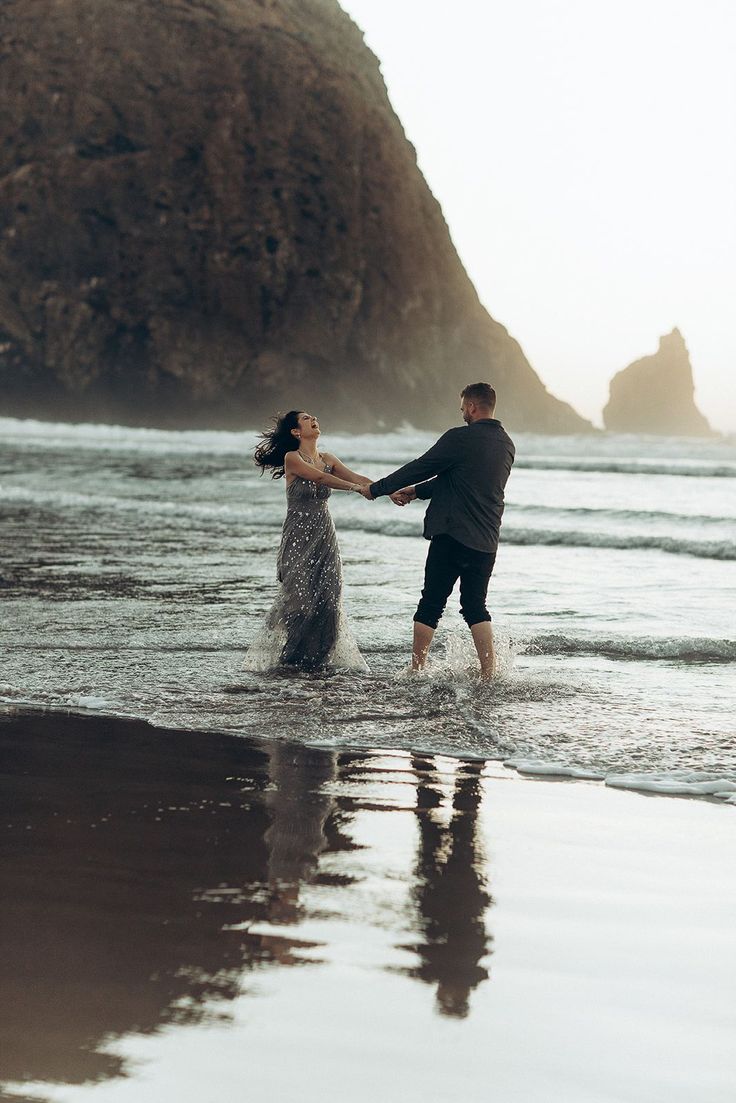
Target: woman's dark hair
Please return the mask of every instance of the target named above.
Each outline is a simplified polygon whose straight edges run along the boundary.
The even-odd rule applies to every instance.
[[[292,430],[298,428],[298,420],[301,410],[292,410],[287,413],[272,418],[273,428],[269,431],[264,431],[260,437],[260,442],[255,451],[254,456],[254,463],[261,468],[262,475],[267,467],[272,469],[271,474],[274,479],[283,477],[285,473],[284,463],[287,452],[299,449],[299,440],[292,435]]]

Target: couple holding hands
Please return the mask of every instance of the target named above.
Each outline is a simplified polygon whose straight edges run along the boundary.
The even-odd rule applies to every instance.
[[[427,452],[377,482],[351,471],[332,453],[318,451],[319,421],[306,411],[294,410],[276,419],[273,430],[262,435],[254,457],[257,466],[286,481],[287,510],[277,561],[279,590],[265,624],[248,651],[244,667],[253,670],[292,668],[304,670],[367,669],[348,627],[342,603],[342,567],[335,529],[327,506],[332,490],[355,491],[370,501],[387,494],[400,507],[416,499],[429,501],[424,523],[424,536],[430,542],[421,597],[414,617],[412,669],[423,669],[432,639],[449,596],[459,577],[461,612],[472,633],[483,679],[490,679],[496,670],[491,617],[486,606],[487,589],[495,560],[504,505],[504,490],[515,456],[514,444],[494,415],[496,403],[495,391],[487,382],[467,385],[460,394],[460,409],[465,425],[447,430]]]

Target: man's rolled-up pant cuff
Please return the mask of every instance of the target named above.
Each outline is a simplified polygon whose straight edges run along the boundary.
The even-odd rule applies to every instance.
[[[470,628],[477,624],[487,622],[492,622],[492,615],[486,610],[481,611],[475,611],[467,613],[463,611],[460,612],[467,624]]]
[[[413,618],[413,622],[422,624],[432,629],[436,629],[443,613],[444,609],[438,611],[434,610],[430,610],[420,605]]]

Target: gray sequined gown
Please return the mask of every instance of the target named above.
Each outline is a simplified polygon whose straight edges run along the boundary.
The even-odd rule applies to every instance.
[[[245,669],[264,670],[282,667],[311,671],[325,669],[368,670],[349,628],[342,604],[342,567],[335,529],[328,506],[331,489],[297,476],[286,487],[287,509],[277,561],[278,593],[262,631],[257,635],[246,656]]]

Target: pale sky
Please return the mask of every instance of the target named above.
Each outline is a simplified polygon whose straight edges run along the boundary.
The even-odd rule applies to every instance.
[[[717,429],[736,429],[736,2],[725,0],[340,0],[378,57],[392,103],[417,151],[420,168],[441,204],[458,252],[486,308],[512,333],[549,389],[598,423],[612,375],[633,360],[656,351],[659,336],[678,325],[691,352],[698,404]]]

